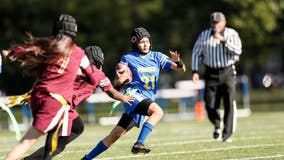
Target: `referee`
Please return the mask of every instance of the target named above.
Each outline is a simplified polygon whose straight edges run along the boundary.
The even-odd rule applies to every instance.
[[[236,96],[236,73],[234,64],[238,61],[242,51],[241,41],[238,34],[234,29],[226,27],[226,19],[223,13],[219,12],[215,12],[210,15],[210,23],[211,27],[201,32],[194,46],[192,56],[192,78],[193,82],[197,82],[199,79],[199,74],[198,70],[199,62],[203,63],[205,67],[204,80],[205,78],[205,93],[204,97],[206,110],[210,121],[214,126],[213,138],[216,140],[221,140],[224,142],[232,142],[231,136],[236,128]],[[219,113],[220,103],[223,98],[224,110],[223,125],[221,124],[222,120]]]

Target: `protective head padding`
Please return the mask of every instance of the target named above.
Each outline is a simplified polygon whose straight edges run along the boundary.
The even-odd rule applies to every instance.
[[[70,15],[66,14],[62,14],[55,20],[53,28],[53,35],[55,36],[59,34],[62,34],[70,37],[73,38],[76,36],[77,30],[77,24],[75,18]]]
[[[139,28],[135,28],[132,32],[132,33],[130,37],[130,42],[133,50],[135,51],[139,51],[138,47],[137,46],[138,42],[143,38],[145,37],[149,38],[149,39],[151,43],[151,38],[150,34],[146,29],[142,27],[137,27]]]
[[[101,69],[103,65],[104,61],[104,54],[99,46],[88,46],[85,50],[85,54],[86,54],[91,64],[95,65],[98,69]]]

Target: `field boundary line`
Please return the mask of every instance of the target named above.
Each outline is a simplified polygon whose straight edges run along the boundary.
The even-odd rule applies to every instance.
[[[168,142],[158,143],[149,145],[149,147],[162,146],[179,145],[191,144],[200,143],[209,143],[211,142],[222,143],[212,139],[194,139],[192,140],[188,140],[184,141],[180,140],[181,141]],[[242,140],[246,140],[250,139],[250,140],[254,139],[252,140],[259,139],[271,139],[271,136],[257,136],[253,137],[240,137],[235,139],[237,139],[236,141]],[[78,143],[80,144],[69,144],[71,145],[82,146],[86,146],[86,144],[82,144]],[[118,145],[127,144],[123,142],[122,142],[118,142],[117,145],[120,144]],[[69,152],[67,151],[66,151],[64,152]],[[72,152],[71,150],[70,152]]]
[[[224,147],[216,148],[210,148],[198,150],[190,151],[180,151],[172,152],[154,153],[152,155],[152,153],[144,155],[134,155],[122,156],[108,157],[102,158],[98,158],[98,160],[107,160],[124,159],[134,158],[145,157],[163,156],[169,155],[186,154],[192,153],[207,152],[218,151],[227,150],[240,149],[244,149],[262,147],[269,147],[280,146],[284,146],[284,143],[279,143],[281,144],[259,144],[259,145],[235,146]],[[67,151],[63,152],[63,154],[66,153],[79,153],[88,151],[90,150],[78,150],[74,151]],[[237,159],[235,160],[239,160],[241,159]]]
[[[111,157],[103,158],[98,158],[98,160],[108,160],[123,159],[134,158],[145,157],[162,156],[170,155],[185,154],[193,153],[206,152],[219,151],[223,150],[240,149],[254,148],[261,147],[265,147],[280,146],[284,146],[284,143],[280,143],[282,144],[264,144],[256,145],[240,146],[236,146],[224,147],[216,148],[204,149],[192,151],[184,151],[170,152],[158,153],[154,154],[140,155],[122,156]]]
[[[284,155],[272,155],[268,156],[264,156],[250,157],[241,158],[229,159],[225,159],[228,160],[248,160],[263,159],[278,158],[284,157]]]

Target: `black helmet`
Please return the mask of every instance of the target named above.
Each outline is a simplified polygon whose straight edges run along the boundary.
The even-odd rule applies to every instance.
[[[91,64],[95,65],[98,69],[101,69],[103,65],[104,61],[104,54],[99,46],[88,46],[87,48],[86,46],[85,53],[87,56]]]
[[[72,38],[74,38],[76,35],[77,30],[77,26],[75,18],[70,15],[66,14],[62,14],[55,20],[53,28],[53,35],[55,36],[59,34],[63,34],[68,36]]]
[[[145,28],[141,27],[139,27],[135,28],[132,32],[130,37],[130,41],[133,51],[139,51],[138,47],[137,46],[138,41],[145,37],[149,38],[151,44],[151,38],[150,34]]]

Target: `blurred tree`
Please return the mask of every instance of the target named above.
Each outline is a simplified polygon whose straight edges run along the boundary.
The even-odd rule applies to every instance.
[[[26,32],[30,32],[37,36],[49,36],[51,32],[53,20],[58,14],[63,13],[71,14],[78,20],[78,35],[76,38],[77,43],[84,47],[95,44],[100,45],[105,53],[105,61],[104,70],[110,78],[114,77],[114,71],[115,66],[122,54],[130,51],[129,38],[130,33],[134,27],[143,26],[150,32],[153,40],[153,50],[158,50],[168,54],[168,49],[178,50],[181,54],[190,72],[190,67],[191,51],[198,34],[204,29],[209,27],[209,14],[214,11],[223,11],[227,18],[228,25],[234,28],[239,32],[243,42],[243,48],[244,52],[241,57],[240,64],[246,73],[250,73],[255,64],[263,64],[268,58],[267,47],[275,47],[279,48],[279,57],[284,60],[283,51],[284,31],[283,27],[284,21],[284,0],[219,0],[205,0],[201,1],[191,0],[146,0],[142,1],[136,0],[108,0],[100,1],[78,0],[50,0],[46,1],[36,0],[1,0],[0,9],[0,33],[1,37],[0,42],[0,47],[4,49],[8,48],[15,44],[22,43]],[[22,93],[30,88],[34,79],[22,77],[19,69],[15,69],[14,65],[8,64],[4,60],[4,72],[0,76],[0,88],[5,90],[10,94],[17,94]],[[191,76],[189,71],[185,74],[172,74],[173,82],[177,79],[187,79]]]
[[[284,36],[283,28],[284,16],[284,1],[280,0],[257,0],[259,1],[251,0],[242,1],[234,0],[225,0],[229,5],[228,11],[230,12],[229,17],[229,24],[233,26],[238,30],[243,41],[244,53],[240,62],[245,68],[247,74],[259,74],[260,70],[265,70],[266,65],[268,62],[270,56],[276,56],[284,62],[284,56],[282,56],[284,50],[283,46]],[[275,70],[275,72],[284,71],[284,66],[282,63],[282,67]],[[280,50],[276,53],[272,51]],[[273,73],[273,70],[268,71]],[[260,64],[262,65],[255,65]]]

